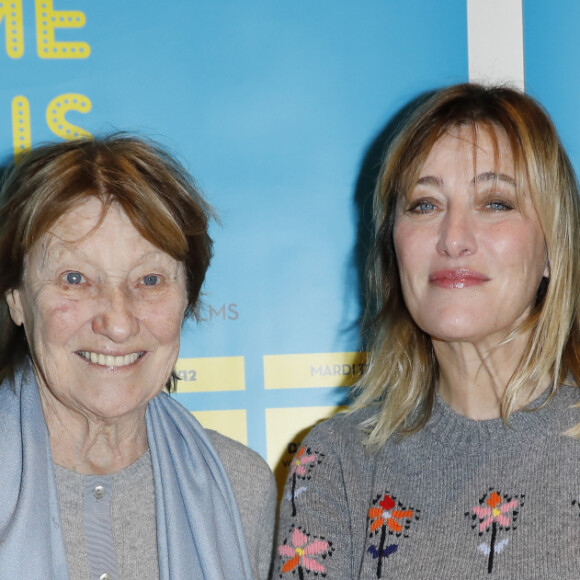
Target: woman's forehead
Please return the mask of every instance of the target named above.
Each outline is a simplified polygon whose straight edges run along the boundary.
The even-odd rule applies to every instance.
[[[50,255],[54,257],[67,253],[73,252],[82,247],[89,250],[93,247],[93,243],[97,243],[93,238],[97,235],[99,244],[113,245],[120,239],[129,238],[136,241],[141,245],[152,245],[138,232],[125,212],[119,204],[115,203],[107,205],[95,197],[89,197],[66,212],[54,222],[33,246],[30,252],[31,256],[40,252],[45,256]]]
[[[50,227],[47,233],[60,239],[73,243],[85,237],[97,228],[105,219],[115,204],[106,207],[101,200],[92,196],[74,206],[56,220]],[[125,213],[119,208],[114,208],[118,212]]]
[[[457,155],[468,155],[474,160],[491,161],[509,166],[513,166],[514,161],[511,143],[505,130],[500,127],[475,124],[471,125],[455,125],[448,128],[436,139],[423,164],[424,167],[432,157],[442,151]]]
[[[409,194],[418,183],[427,181],[431,178],[437,180],[442,172],[448,175],[461,174],[475,182],[481,174],[487,182],[495,176],[519,188],[521,182],[516,166],[510,141],[506,132],[500,127],[481,125],[465,124],[452,126],[446,129],[437,138],[427,153],[423,162],[407,176],[408,180],[406,186],[402,188],[403,197]]]
[[[182,268],[182,263],[177,261],[163,250],[154,245],[139,233],[121,207],[113,205],[106,208],[104,214],[96,211],[96,207],[76,208],[63,215],[59,222],[41,237],[25,257],[25,271],[29,268],[52,268],[59,264],[72,259],[76,264],[82,263],[95,265],[99,264],[108,268],[127,267],[134,267],[144,264],[173,269]]]

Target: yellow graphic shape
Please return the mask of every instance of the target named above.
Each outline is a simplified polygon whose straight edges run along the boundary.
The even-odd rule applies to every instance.
[[[178,359],[175,369],[177,376],[181,379],[178,383],[178,392],[237,391],[245,390],[245,365],[243,356],[231,357],[183,358]]]
[[[288,355],[264,355],[264,376],[266,389],[284,389],[295,388],[351,386],[360,378],[366,367],[366,354],[358,352],[345,352],[341,353],[296,354]]]
[[[91,133],[79,127],[68,122],[65,118],[66,113],[70,111],[76,111],[82,113],[86,113],[90,112],[92,105],[91,101],[84,95],[73,93],[67,93],[55,97],[48,105],[46,111],[46,117],[47,125],[54,134],[64,139],[70,140],[81,138],[91,138]]]
[[[12,112],[13,146],[15,161],[17,161],[23,153],[30,149],[31,145],[31,137],[30,108],[29,103],[26,97],[20,95],[13,98],[11,106]]]
[[[238,410],[200,411],[193,411],[192,413],[204,428],[214,430],[247,446],[247,421],[246,410]]]
[[[23,21],[22,0],[0,0],[0,21],[5,20],[5,40],[6,52],[9,57],[15,59],[22,57],[24,50],[24,34]]]
[[[55,40],[55,28],[82,28],[86,22],[86,16],[82,11],[54,10],[52,0],[35,0],[36,14],[36,25],[37,47],[38,57],[45,59],[84,59],[90,56],[91,50],[88,42],[70,41],[64,42]]]
[[[276,477],[279,491],[281,492],[292,460],[306,434],[314,425],[344,409],[344,407],[328,406],[315,406],[309,407],[272,408],[266,409],[267,455],[267,460]]]

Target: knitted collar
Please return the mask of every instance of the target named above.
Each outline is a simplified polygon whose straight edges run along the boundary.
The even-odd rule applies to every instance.
[[[502,419],[478,420],[469,419],[455,412],[437,395],[429,421],[422,431],[422,435],[432,439],[459,454],[511,453],[516,446],[528,443],[550,433],[562,433],[580,420],[578,410],[570,408],[580,401],[580,388],[561,386],[546,406],[541,406],[548,397],[548,391],[542,394],[525,409],[514,412],[506,424]]]

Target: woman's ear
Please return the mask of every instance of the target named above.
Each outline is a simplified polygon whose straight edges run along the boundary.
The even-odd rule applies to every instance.
[[[8,305],[11,317],[13,321],[17,326],[21,326],[24,322],[24,315],[20,292],[18,289],[8,290],[5,295],[6,301]]]

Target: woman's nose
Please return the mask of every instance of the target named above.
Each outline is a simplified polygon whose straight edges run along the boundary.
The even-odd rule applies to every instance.
[[[437,244],[437,251],[442,255],[454,258],[474,254],[477,250],[476,225],[473,219],[469,208],[448,208],[441,222],[441,227]]]
[[[92,326],[94,332],[105,336],[114,342],[121,343],[138,333],[138,320],[134,313],[133,309],[132,298],[121,288],[116,287],[104,289],[102,299],[101,297],[99,312],[93,317]]]

